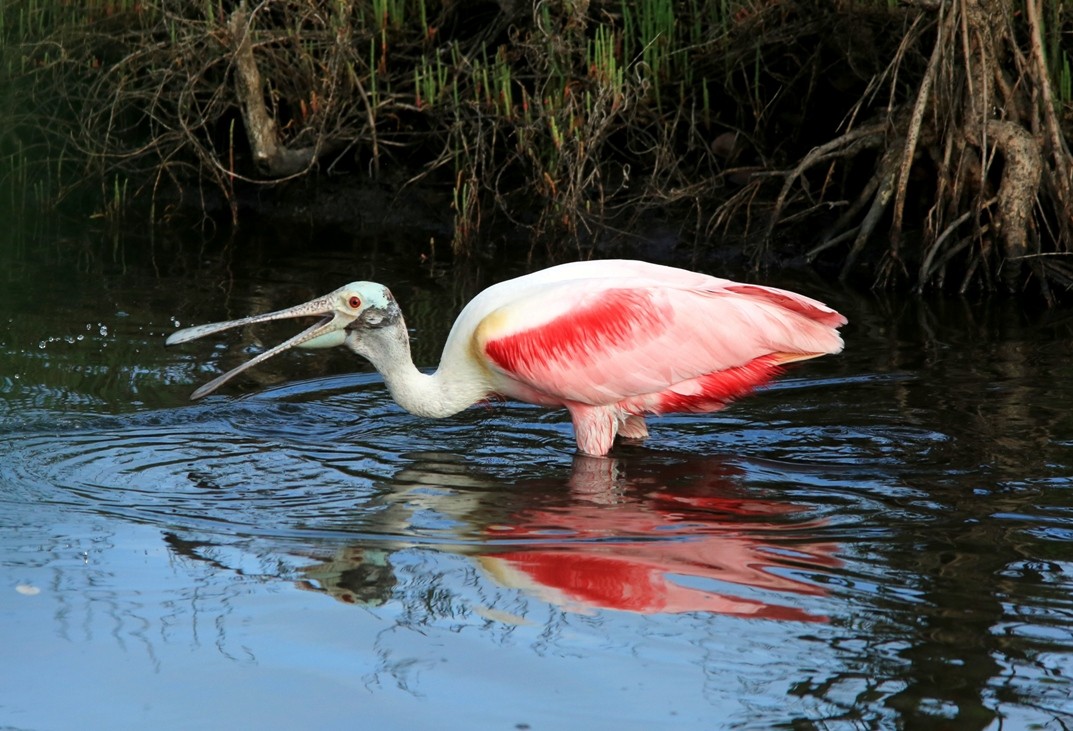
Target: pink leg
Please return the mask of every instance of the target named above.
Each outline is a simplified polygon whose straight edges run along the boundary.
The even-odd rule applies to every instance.
[[[621,437],[630,439],[641,440],[648,438],[649,434],[644,417],[639,415],[631,415],[625,417],[625,419],[618,429],[618,433]]]
[[[595,456],[604,456],[610,450],[619,427],[620,414],[616,408],[604,406],[592,406],[581,404],[567,405],[573,421],[578,449],[584,454]]]

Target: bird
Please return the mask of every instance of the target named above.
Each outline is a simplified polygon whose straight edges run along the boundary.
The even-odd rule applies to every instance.
[[[848,322],[843,315],[815,299],[787,290],[729,280],[689,270],[635,260],[587,260],[556,265],[492,285],[478,294],[462,309],[449,332],[438,368],[430,373],[419,370],[411,359],[409,333],[399,306],[388,287],[375,282],[355,281],[312,301],[283,310],[178,330],[165,339],[167,345],[179,344],[228,329],[274,320],[312,316],[321,318],[305,330],[193,391],[192,400],[209,394],[241,372],[291,348],[322,348],[343,346],[368,360],[382,377],[393,399],[405,410],[420,417],[443,418],[490,399],[503,398],[569,411],[579,453],[598,457],[607,455],[616,439],[641,440],[649,436],[645,416],[678,412],[713,413],[778,376],[787,364],[843,351],[844,343],[838,329]]]

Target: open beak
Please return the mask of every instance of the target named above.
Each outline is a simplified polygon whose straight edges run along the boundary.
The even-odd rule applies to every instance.
[[[294,336],[196,389],[190,396],[193,401],[211,393],[240,373],[276,355],[294,347],[328,347],[342,344],[345,339],[345,327],[355,319],[355,315],[342,312],[336,307],[335,292],[297,306],[274,312],[251,316],[235,320],[184,328],[170,335],[164,343],[169,346],[187,342],[233,328],[281,319],[319,316],[321,320]]]

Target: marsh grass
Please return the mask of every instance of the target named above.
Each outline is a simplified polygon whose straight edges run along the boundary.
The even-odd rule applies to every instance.
[[[14,206],[56,206],[89,196],[99,216],[118,216],[145,202],[154,221],[221,202],[233,222],[242,223],[244,192],[306,177],[343,175],[444,187],[454,213],[454,252],[464,254],[498,221],[531,229],[531,241],[557,256],[584,255],[608,239],[620,239],[641,220],[657,215],[680,226],[683,239],[707,248],[715,241],[750,241],[755,263],[798,254],[781,248],[779,234],[806,220],[821,229],[845,211],[862,179],[857,166],[832,162],[801,177],[800,192],[776,201],[787,167],[862,119],[881,119],[910,99],[927,65],[921,46],[932,1],[854,0],[542,0],[535,2],[442,2],[435,0],[279,0],[250,3],[166,0],[0,0],[0,58],[11,90],[0,104],[4,197]],[[1046,0],[1044,40],[1058,114],[1069,124],[1073,112],[1068,8]],[[240,83],[241,34],[248,38],[254,91]]]

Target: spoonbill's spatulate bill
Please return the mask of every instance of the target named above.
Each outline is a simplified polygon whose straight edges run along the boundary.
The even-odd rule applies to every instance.
[[[592,455],[606,455],[617,435],[638,440],[648,436],[644,414],[715,411],[777,375],[784,364],[840,352],[844,344],[837,330],[847,319],[819,301],[789,291],[721,279],[691,271],[628,260],[605,260],[563,264],[497,284],[478,294],[460,313],[449,334],[438,369],[430,374],[420,372],[411,361],[408,332],[400,310],[387,286],[371,282],[354,282],[307,303],[281,311],[176,331],[165,341],[171,346],[231,328],[285,318],[318,317],[319,321],[297,335],[197,389],[191,398],[206,396],[240,372],[290,348],[343,346],[368,359],[381,374],[396,403],[415,415],[437,418],[451,415],[493,395],[570,411],[580,452]]]

